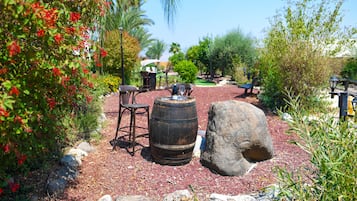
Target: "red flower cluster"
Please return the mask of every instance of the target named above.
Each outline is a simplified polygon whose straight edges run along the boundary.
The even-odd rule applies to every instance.
[[[60,69],[55,67],[55,68],[52,69],[53,75],[56,76],[60,76],[61,74],[61,73]]]
[[[17,87],[15,86],[13,86],[10,91],[9,93],[10,95],[14,95],[18,96],[20,92],[19,91]]]
[[[107,52],[102,48],[100,50],[100,54],[102,58],[106,57],[107,56]]]
[[[26,155],[21,155],[19,156],[18,157],[18,165],[22,165],[25,161],[27,159]]]
[[[17,183],[9,183],[9,186],[11,190],[13,193],[17,191],[18,191],[18,190],[20,187],[21,186]]]
[[[48,27],[54,27],[58,18],[57,9],[55,8],[50,9],[52,10],[43,10],[40,14],[40,18],[42,18],[46,23]]]
[[[53,110],[56,105],[56,103],[55,98],[47,98],[47,103],[52,111],[52,108]]]
[[[8,117],[9,117],[9,114],[4,108],[0,107],[0,118],[1,116]]]
[[[11,57],[16,55],[20,53],[21,52],[21,48],[20,47],[16,41],[14,41],[8,46],[9,56]]]
[[[10,151],[10,146],[11,145],[7,144],[3,146],[2,147],[2,148],[5,153],[9,153]]]
[[[62,42],[63,38],[61,34],[59,33],[58,33],[54,35],[54,39],[58,45],[59,44]]]
[[[22,118],[20,116],[16,116],[14,119],[15,124],[16,123],[23,124],[24,123]]]
[[[45,35],[45,31],[42,29],[41,29],[37,31],[37,36],[39,37],[43,37]]]
[[[76,12],[72,12],[71,14],[70,12],[70,21],[75,22],[77,22],[80,18],[80,13]]]
[[[0,75],[5,74],[9,71],[8,70],[7,68],[1,68],[0,71]]]
[[[2,195],[3,191],[2,187],[1,189],[0,187],[0,195]]]

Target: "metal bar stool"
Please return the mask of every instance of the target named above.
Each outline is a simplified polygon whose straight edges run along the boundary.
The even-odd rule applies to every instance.
[[[127,135],[125,135],[118,137],[119,131],[126,132],[128,133],[128,140],[132,147],[132,151],[131,155],[135,155],[136,136],[136,128],[140,128],[149,130],[149,104],[141,104],[136,102],[135,97],[139,94],[146,91],[139,91],[135,86],[125,85],[119,85],[119,109],[117,126],[114,140],[113,149],[114,150],[120,137],[123,138]],[[147,127],[139,126],[136,125],[136,114],[143,114],[147,113]],[[121,122],[123,115],[125,111],[130,111],[130,122],[129,126],[121,126]],[[142,135],[147,135],[146,133]]]

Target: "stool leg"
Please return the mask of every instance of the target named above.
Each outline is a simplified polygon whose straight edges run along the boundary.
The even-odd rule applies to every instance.
[[[150,129],[150,121],[149,112],[149,108],[146,109],[147,115],[147,126],[149,132]]]
[[[136,139],[135,140],[136,136],[136,132],[135,134],[136,126],[136,111],[134,108],[133,113],[133,127],[132,138],[133,156],[135,155],[135,151]]]

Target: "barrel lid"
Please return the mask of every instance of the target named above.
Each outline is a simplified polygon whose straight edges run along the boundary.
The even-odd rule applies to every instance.
[[[164,97],[158,97],[154,100],[157,102],[161,102],[174,103],[186,103],[195,102],[195,98],[191,97],[183,96],[166,96]]]

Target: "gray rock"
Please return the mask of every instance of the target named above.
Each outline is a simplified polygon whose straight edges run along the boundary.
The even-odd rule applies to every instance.
[[[154,201],[153,199],[140,195],[130,195],[128,196],[120,196],[115,199],[115,201]]]
[[[63,166],[66,166],[70,168],[70,169],[74,169],[74,170],[78,169],[79,165],[79,164],[74,156],[70,155],[66,155],[60,160],[62,161],[60,161]]]
[[[71,167],[66,166],[62,166],[58,171],[57,170],[55,174],[56,176],[54,177],[61,178],[62,178],[68,181],[73,181],[77,178],[79,173],[78,170],[70,168]]]
[[[48,194],[51,195],[55,195],[62,194],[64,191],[68,183],[66,179],[62,178],[58,178],[54,179],[50,179],[47,183],[46,188]]]
[[[64,154],[69,155],[70,155],[74,156],[79,165],[81,165],[82,161],[83,158],[89,155],[88,154],[88,153],[82,150],[83,149],[78,149],[72,148],[67,152]]]
[[[216,194],[214,193],[210,195],[209,201],[255,201],[257,200],[253,197],[249,195],[245,195],[229,196],[230,195]]]
[[[87,142],[81,142],[77,147],[77,149],[80,149],[88,153],[96,151],[94,150],[96,149]]]
[[[270,159],[273,155],[273,147],[271,137],[269,132],[265,115],[262,110],[248,103],[232,100],[234,101],[213,102],[209,110],[208,124],[205,138],[205,149],[201,155],[201,163],[213,171],[223,175],[234,176],[243,175],[249,170],[251,166],[250,162],[255,162]]]
[[[164,201],[177,201],[186,200],[190,200],[194,197],[193,196],[188,190],[179,190],[177,191],[176,191],[165,196],[163,200]]]
[[[109,195],[105,195],[103,196],[99,199],[97,200],[100,201],[113,201],[112,197]]]

